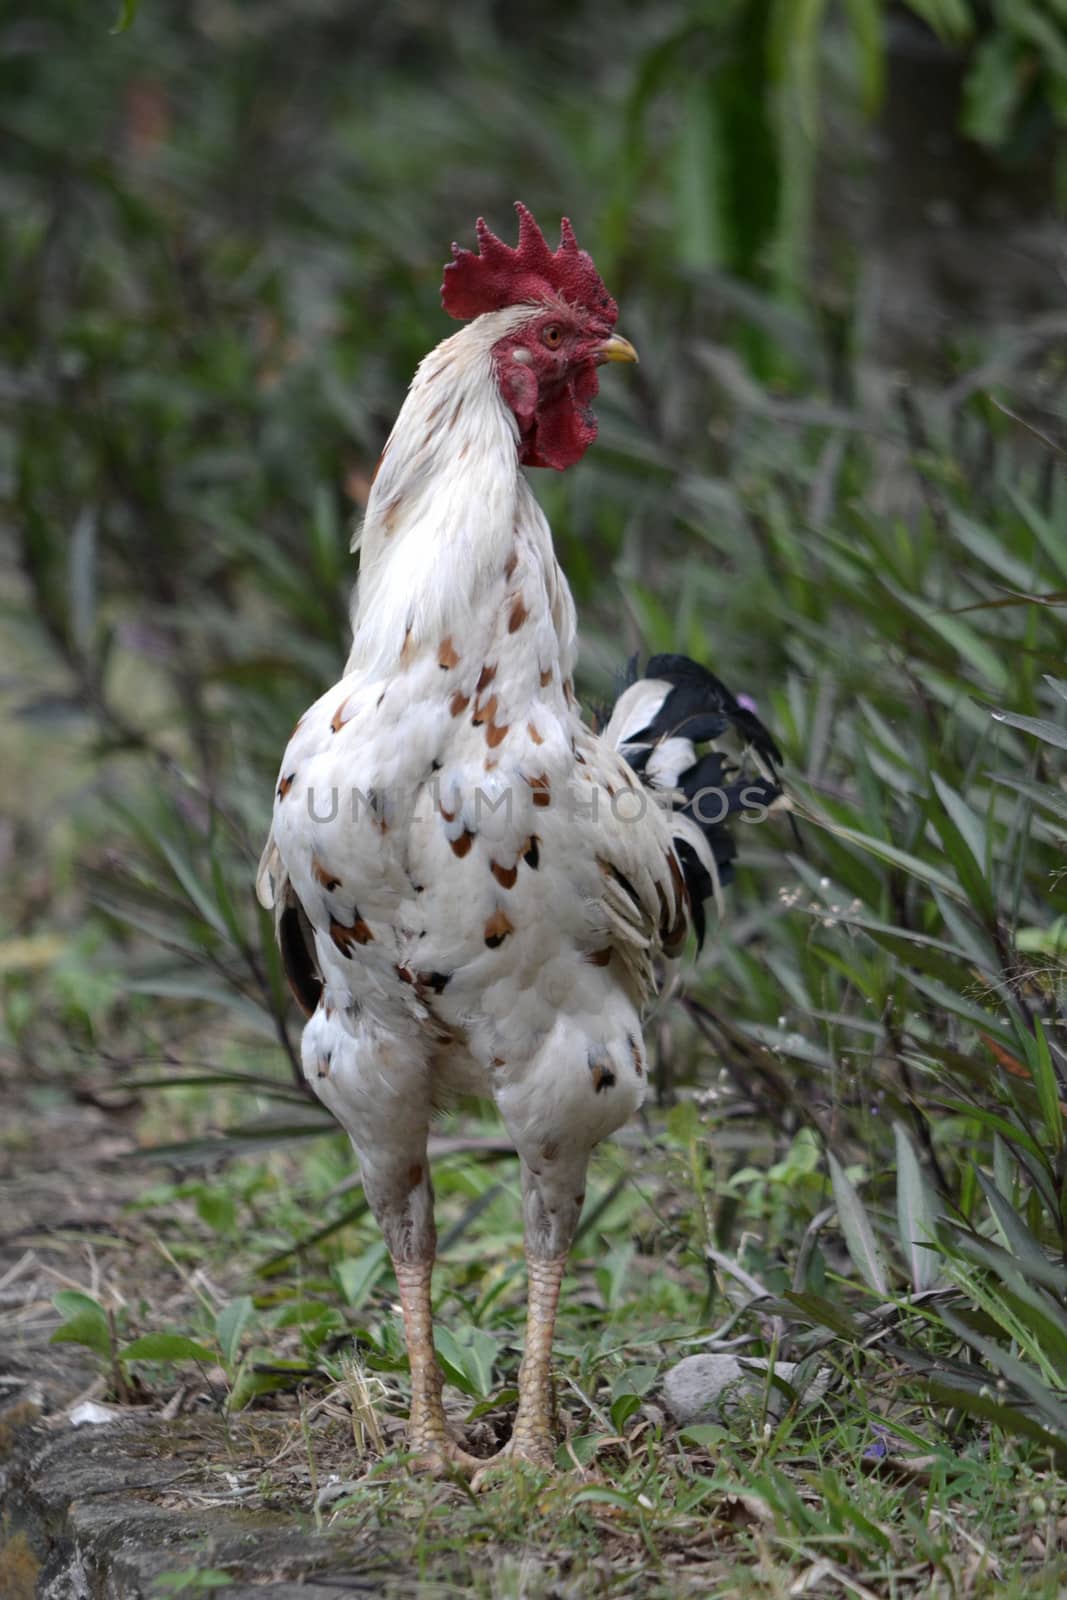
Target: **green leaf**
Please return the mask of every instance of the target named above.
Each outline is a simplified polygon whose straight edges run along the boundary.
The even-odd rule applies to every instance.
[[[992,571],[998,580],[998,587],[1003,584],[1025,603],[1031,598],[1029,592],[1034,574],[1032,561],[1028,551],[1025,559],[1020,558],[1009,545],[1002,526],[992,526],[979,522],[956,507],[949,509],[949,521],[953,535],[965,548]]]
[[[666,1118],[666,1129],[671,1139],[681,1145],[686,1146],[701,1138],[705,1131],[698,1109],[691,1099],[683,1099],[668,1110]]]
[[[911,876],[956,898],[960,897],[960,886],[938,869],[920,858],[885,841],[851,828],[838,825],[824,817],[813,819],[837,837],[850,841],[866,852],[902,869]]]
[[[182,889],[190,905],[199,915],[204,922],[224,939],[228,932],[226,921],[192,865],[169,839],[161,837],[157,841],[159,849],[166,859],[178,883]]]
[[[1035,1017],[1033,1025],[1033,1048],[1028,1047],[1028,1055],[1045,1129],[1052,1147],[1057,1153],[1063,1148],[1064,1136],[1059,1087],[1046,1034],[1040,1017]]]
[[[968,137],[992,147],[1000,146],[1006,141],[1029,75],[1026,70],[1025,55],[1018,41],[1002,30],[994,30],[977,45],[964,84],[962,127]]]
[[[887,585],[894,598],[944,642],[956,656],[961,657],[997,694],[1009,692],[1011,680],[1002,656],[985,636],[958,616],[947,614],[920,597]],[[958,698],[958,685],[954,679],[952,686],[953,699]]]
[[[233,902],[222,861],[218,856],[217,839],[213,838],[211,843],[210,862],[212,885],[216,903],[230,939],[238,949],[244,945],[244,934]]]
[[[912,987],[927,995],[937,1004],[953,1014],[969,1021],[981,1032],[987,1033],[1009,1046],[1014,1043],[1014,1037],[1008,1025],[997,1016],[963,994],[958,993],[944,984],[916,972],[909,979]]]
[[[359,1258],[348,1258],[336,1264],[335,1272],[339,1286],[347,1304],[353,1308],[358,1308],[365,1302],[374,1286],[385,1270],[388,1252],[384,1240],[377,1240]]]
[[[1008,1405],[977,1389],[967,1388],[936,1377],[922,1377],[921,1381],[928,1395],[947,1409],[958,1409],[966,1414],[979,1417],[994,1424],[1009,1434],[1027,1438],[1047,1447],[1055,1436],[1055,1432],[1015,1406]],[[1060,1442],[1067,1443],[1067,1436]]]
[[[585,1465],[594,1459],[600,1446],[603,1435],[594,1433],[590,1434],[574,1435],[568,1440],[568,1449],[573,1452],[580,1465]]]
[[[634,1257],[634,1245],[628,1242],[616,1247],[604,1256],[602,1265],[596,1267],[596,1280],[605,1304],[611,1310],[616,1310],[625,1303],[625,1283]]]
[[[987,842],[984,828],[980,820],[969,807],[961,795],[954,790],[936,773],[931,773],[931,780],[942,805],[955,824],[958,831],[966,843],[979,869],[984,870],[987,858]]]
[[[1044,742],[1060,749],[1067,750],[1067,728],[1046,719],[1027,716],[1001,710],[995,710],[991,713],[994,720],[1036,736]]]
[[[844,0],[854,38],[864,110],[869,117],[876,115],[883,101],[885,82],[885,21],[883,8],[879,0]]]
[[[1046,1258],[1040,1263],[1027,1256],[1025,1267],[1020,1256],[959,1225],[954,1225],[951,1234],[951,1251],[966,1261],[979,1265],[1005,1283],[1011,1283],[1017,1290],[1024,1281],[1022,1274],[1026,1275],[1026,1281],[1043,1284],[1061,1299],[1067,1291],[1067,1271]]]
[[[885,1264],[869,1219],[857,1192],[834,1153],[827,1152],[834,1198],[849,1257],[870,1288],[883,1299],[888,1297],[888,1292]]]
[[[1055,820],[1055,824],[1042,817],[1034,819],[1034,838],[1050,838],[1056,841],[1058,847],[1062,848],[1066,836],[1062,825],[1067,819],[1067,796],[1048,783],[1042,784],[1005,778],[996,778],[997,783],[1015,791],[1034,803],[1039,810],[1047,813]]]
[[[624,1394],[632,1394],[642,1398],[658,1381],[658,1368],[647,1364],[639,1364],[628,1367],[617,1375],[612,1385],[612,1399]]]
[[[941,1316],[946,1325],[975,1350],[997,1371],[1025,1395],[1051,1426],[1056,1429],[1062,1439],[1067,1440],[1067,1408],[1060,1396],[1041,1380],[1033,1369],[992,1341],[986,1339],[967,1326],[965,1322],[946,1307],[941,1309]]]
[[[919,1293],[934,1286],[941,1274],[935,1243],[938,1208],[924,1175],[909,1135],[900,1122],[893,1124],[896,1143],[898,1232],[914,1290]]]
[[[121,1359],[170,1362],[192,1360],[214,1365],[217,1359],[216,1353],[205,1346],[177,1333],[151,1333],[139,1337],[123,1347],[120,1352]]]
[[[989,1111],[983,1107],[971,1105],[966,1102],[945,1097],[938,1102],[943,1108],[974,1119],[990,1132],[1026,1152],[1038,1161],[1044,1160],[1041,1148],[1030,1134],[1016,1122]]]
[[[347,554],[347,541],[340,530],[334,495],[327,484],[318,484],[315,489],[313,513],[311,519],[311,551],[312,567],[316,577],[324,588],[337,584],[341,577],[343,554]]]
[[[194,1201],[198,1216],[216,1233],[225,1234],[232,1232],[236,1224],[237,1216],[237,1203],[235,1197],[230,1191],[219,1188],[203,1188],[196,1195]]]
[[[701,76],[694,76],[685,88],[682,113],[672,153],[671,173],[674,186],[674,214],[677,220],[677,246],[680,260],[688,267],[701,271],[721,265],[726,255],[719,212],[721,149],[722,136],[714,95],[708,83]]]
[[[112,1351],[110,1326],[105,1311],[92,1297],[78,1291],[59,1291],[53,1298],[53,1305],[66,1320],[52,1335],[50,1343],[69,1342],[86,1346],[105,1358],[110,1358]]]
[[[120,9],[110,32],[114,35],[122,33],[128,30],[135,20],[139,6],[139,0],[120,0]]]
[[[774,103],[779,174],[776,217],[772,259],[777,293],[787,302],[800,303],[806,288],[815,194],[818,96],[819,39],[826,0],[779,0],[771,11],[768,32],[769,54],[778,83]]]
[[[975,1174],[1000,1230],[1006,1245],[1024,1271],[1045,1281],[1045,1273],[1054,1275],[1052,1285],[1060,1294],[1067,1294],[1067,1271],[1054,1265],[1018,1213],[990,1178],[975,1166]]]
[[[341,1214],[293,1245],[275,1253],[258,1263],[255,1270],[258,1277],[270,1278],[278,1275],[293,1257],[305,1253],[346,1226],[363,1217],[370,1208],[364,1195],[360,1194],[351,1206],[347,1207]]]
[[[611,1403],[610,1414],[613,1426],[617,1432],[621,1433],[626,1421],[640,1409],[642,1402],[640,1396],[630,1393],[622,1393]]]
[[[1067,956],[1067,916],[1059,916],[1048,928],[1026,927],[1017,929],[1015,937],[1015,948],[1022,954],[1040,955],[1056,958],[1063,965]]]
[[[729,1430],[717,1424],[693,1424],[682,1430],[679,1437],[713,1453],[717,1453],[724,1441],[730,1438]]]
[[[1054,8],[1055,0],[1040,7],[1025,0],[1016,0],[1010,11],[1015,28],[1021,37],[1036,48],[1058,80],[1067,79],[1067,38],[1060,31],[1057,22],[1045,14],[1046,10]]]
[[[1033,1361],[1052,1372],[1055,1385],[1061,1392],[1067,1379],[1067,1324],[1062,1306],[1042,1290],[1028,1283],[1018,1274],[1013,1274],[1000,1289],[998,1298],[1007,1309],[1009,1316],[996,1312],[997,1319],[1012,1338],[1017,1338],[1017,1328],[1025,1329],[1025,1338],[1018,1337],[1019,1348]]]
[[[781,0],[772,11],[768,38],[772,69],[779,80],[789,83],[800,126],[790,130],[791,135],[814,141],[817,136],[818,110],[818,74],[821,27],[827,0]]]
[[[478,1398],[484,1398],[490,1393],[492,1385],[492,1371],[497,1352],[497,1340],[484,1330],[471,1326],[458,1330],[439,1325],[435,1329],[435,1346],[447,1370],[451,1369],[452,1381],[466,1393]]]
[[[245,1295],[230,1302],[216,1314],[215,1329],[225,1367],[232,1368],[236,1361],[242,1335],[254,1312],[254,1305],[251,1296]]]
[[[1053,523],[1022,491],[1017,485],[1007,484],[1007,493],[1010,500],[1045,555],[1063,577],[1067,578],[1067,550],[1061,528]]]
[[[941,805],[941,814],[936,814],[932,819],[940,837],[945,854],[951,863],[968,902],[984,925],[991,926],[995,922],[996,910],[992,893],[984,875],[984,832],[962,799],[934,775],[933,780]]]
[[[635,1494],[631,1495],[615,1489],[596,1487],[589,1487],[578,1490],[569,1500],[571,1507],[583,1504],[601,1504],[620,1509],[640,1512],[642,1509]]]
[[[270,1350],[264,1347],[254,1347],[247,1352],[238,1369],[227,1404],[227,1409],[231,1411],[242,1410],[258,1396],[273,1393],[290,1386],[292,1380],[284,1373],[276,1370],[259,1372],[254,1369],[260,1364],[266,1367],[277,1368],[283,1364],[274,1359]]]
[[[473,1400],[478,1398],[478,1390],[462,1367],[446,1353],[446,1347],[451,1348],[450,1342],[447,1336],[442,1340],[440,1336],[441,1330],[435,1330],[435,1348],[445,1381]]]
[[[973,29],[974,22],[967,0],[909,0],[910,8],[928,23],[932,30],[947,41],[961,40],[969,36]]]
[[[853,1342],[858,1342],[861,1337],[861,1328],[843,1306],[813,1292],[788,1291],[783,1297],[785,1302],[799,1310],[816,1325],[825,1327],[839,1336]]]

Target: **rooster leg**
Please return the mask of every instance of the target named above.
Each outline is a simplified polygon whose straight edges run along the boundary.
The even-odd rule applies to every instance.
[[[402,1197],[394,1185],[381,1185],[381,1174],[364,1166],[364,1184],[388,1244],[399,1288],[409,1363],[412,1396],[408,1427],[409,1443],[418,1467],[438,1473],[456,1470],[469,1475],[484,1463],[464,1451],[449,1432],[442,1400],[443,1378],[434,1350],[431,1296],[431,1283],[436,1247],[436,1232],[433,1219],[433,1196],[425,1159],[411,1166]]]
[[[519,1404],[511,1440],[506,1448],[508,1454],[546,1469],[553,1468],[555,1453],[555,1433],[551,1376],[551,1357],[560,1287],[566,1263],[566,1255],[547,1261],[528,1254],[528,1294],[525,1347],[519,1374]]]
[[[364,1192],[381,1229],[394,1266],[402,1303],[412,1388],[409,1436],[419,1465],[437,1471],[473,1472],[483,1463],[465,1453],[449,1434],[442,1402],[442,1376],[434,1354],[431,1303],[431,1278],[436,1249],[433,1197],[427,1154],[430,1095],[427,1067],[419,1057],[397,1041],[383,1038],[367,1020],[343,1019],[340,1006],[330,1017],[321,1007],[305,1027],[302,1049],[305,1073],[311,1086],[347,1130],[358,1157]]]
[[[592,1034],[563,1013],[535,1056],[514,1069],[496,1070],[493,1095],[521,1159],[525,1248],[529,1278],[525,1347],[519,1374],[519,1403],[512,1438],[500,1455],[521,1459],[550,1470],[556,1454],[552,1409],[551,1354],[561,1283],[584,1201],[589,1157],[596,1144],[620,1126],[640,1103],[645,1083],[636,1044],[640,1024],[626,1002],[614,1021],[595,991],[590,1009],[599,1024]],[[589,965],[582,975],[591,982],[601,969]]]
[[[548,1160],[541,1151],[537,1170],[522,1160],[526,1259],[528,1268],[528,1288],[525,1345],[519,1373],[519,1404],[511,1438],[499,1456],[522,1460],[551,1471],[555,1460],[555,1432],[551,1367],[552,1346],[561,1284],[583,1200],[588,1151],[580,1150],[561,1160],[554,1152]]]
[[[485,1463],[464,1451],[450,1435],[442,1402],[443,1377],[434,1352],[431,1303],[431,1281],[433,1256],[424,1260],[394,1260],[403,1313],[412,1389],[411,1409],[408,1426],[409,1444],[416,1457],[416,1465],[438,1473],[452,1469],[470,1475]]]

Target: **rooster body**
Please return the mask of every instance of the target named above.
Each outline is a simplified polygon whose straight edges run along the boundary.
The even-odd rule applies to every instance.
[[[588,443],[590,375],[581,368],[562,401],[555,391],[535,422],[511,390],[512,371],[524,396],[546,335],[576,307],[550,294],[482,310],[422,362],[380,462],[364,521],[354,639],[344,677],[300,719],[283,758],[259,894],[276,909],[285,965],[307,1014],[301,1057],[309,1083],[353,1138],[365,1187],[398,1272],[412,1369],[412,1444],[422,1460],[476,1469],[445,1428],[429,1323],[429,1272],[436,1246],[426,1146],[431,1113],[461,1092],[493,1098],[521,1160],[531,1303],[512,1452],[549,1463],[548,1361],[558,1285],[583,1202],[588,1154],[639,1106],[647,1083],[640,1019],[658,953],[679,950],[693,917],[693,878],[710,887],[719,874],[721,830],[685,813],[679,782],[697,767],[694,739],[657,720],[672,697],[707,713],[717,704],[721,727],[743,715],[714,679],[686,688],[685,668],[627,689],[603,737],[582,722],[573,691],[576,613],[546,522],[520,468],[532,459],[559,466]],[[591,313],[597,360],[635,358],[599,302]]]

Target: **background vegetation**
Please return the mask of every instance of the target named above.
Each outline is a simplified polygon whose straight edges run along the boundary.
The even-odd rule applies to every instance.
[[[218,1359],[232,1406],[285,1387],[341,1398],[372,1460],[403,1394],[403,1361],[382,1247],[347,1174],[346,1150],[293,1078],[296,1025],[250,885],[287,730],[341,662],[353,565],[347,547],[382,442],[417,359],[447,331],[437,301],[441,261],[481,212],[503,233],[518,196],[550,227],[566,210],[615,293],[643,366],[604,388],[599,446],[575,473],[535,476],[581,609],[586,697],[602,697],[629,651],[686,649],[754,696],[783,742],[799,827],[754,830],[728,918],[655,1024],[657,1095],[644,1123],[601,1160],[567,1294],[559,1364],[574,1456],[600,1476],[562,1501],[513,1486],[482,1502],[372,1474],[389,1560],[493,1594],[539,1594],[524,1549],[579,1593],[1018,1592],[1058,1591],[1067,1429],[1067,1164],[1064,1153],[1067,750],[1064,232],[1067,9],[1061,0],[880,0],[551,5],[149,4],[110,33],[98,7],[46,3],[0,23],[0,131],[4,139],[0,399],[5,648],[3,1017],[9,1155],[71,1094],[135,1093],[139,1136],[166,1164],[141,1204],[172,1259],[207,1262],[215,1286],[163,1311],[151,1291],[60,1304],[67,1335],[98,1348],[123,1399],[136,1384],[167,1392],[169,1361]],[[440,1159],[442,1354],[471,1414],[498,1420],[511,1397],[522,1299],[516,1172],[472,1111]],[[801,1361],[728,1422],[674,1429],[657,1400],[659,1375],[681,1354],[710,1349]],[[359,1488],[330,1515],[371,1516]]]

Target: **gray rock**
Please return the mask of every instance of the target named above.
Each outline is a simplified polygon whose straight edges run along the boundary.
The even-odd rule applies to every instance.
[[[686,1357],[666,1374],[663,1380],[663,1398],[672,1416],[682,1426],[697,1423],[725,1423],[734,1415],[760,1404],[766,1390],[768,1411],[777,1418],[787,1406],[787,1396],[773,1384],[768,1388],[766,1375],[769,1363],[765,1358],[706,1354]],[[829,1369],[821,1369],[806,1391],[805,1400],[817,1399],[826,1392],[830,1377]],[[776,1375],[792,1385],[798,1364],[778,1361],[775,1366]]]
[[[362,1538],[343,1523],[319,1533],[309,1529],[303,1502],[255,1510],[242,1508],[236,1489],[228,1501],[225,1467],[232,1461],[233,1443],[223,1418],[195,1415],[168,1422],[142,1408],[108,1407],[106,1419],[78,1427],[70,1425],[71,1402],[86,1386],[86,1367],[67,1347],[27,1346],[0,1352],[0,1362],[9,1368],[0,1384],[0,1600],[140,1600],[151,1600],[161,1573],[207,1565],[224,1568],[234,1581],[224,1591],[229,1600],[249,1600],[267,1591],[272,1600],[321,1600],[335,1579],[342,1593],[362,1594],[379,1575]],[[242,1465],[258,1475],[258,1461]]]

